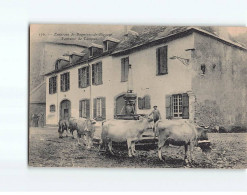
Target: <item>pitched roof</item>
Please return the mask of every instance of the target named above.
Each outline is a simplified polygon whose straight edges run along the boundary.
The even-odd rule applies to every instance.
[[[141,33],[137,33],[135,36],[133,33],[128,33],[128,36],[117,44],[117,46],[111,50],[94,57],[89,57],[89,53],[88,50],[82,51],[86,53],[83,59],[75,64],[68,66],[64,67],[64,69],[55,70],[45,74],[45,76],[62,71],[69,68],[83,63],[88,62],[103,56],[110,55],[121,55],[126,54],[134,50],[139,50],[139,49],[159,44],[185,36],[193,32],[196,32],[204,35],[209,36],[231,46],[247,51],[247,48],[240,44],[232,41],[221,38],[208,27],[204,27],[174,26],[176,27],[168,26],[169,27],[161,26],[153,26],[150,28],[145,30]],[[92,42],[91,46],[100,48],[103,46],[93,43]]]
[[[162,26],[155,29],[148,30],[142,33],[138,36],[128,36],[128,38],[120,42],[117,46],[112,54],[114,55],[119,54],[125,53],[131,50],[147,45],[153,45],[161,43],[163,41],[171,39],[175,39],[182,36],[187,34],[188,33],[195,32],[201,33],[205,35],[210,36],[229,45],[237,47],[241,49],[247,50],[245,47],[238,43],[227,40],[220,37],[216,34],[214,32],[210,32],[208,29],[204,31],[203,27],[173,27],[162,27]]]
[[[106,37],[103,41],[103,42],[107,41],[111,41],[117,43],[118,43],[120,42],[121,41],[112,37],[107,36],[109,37]]]

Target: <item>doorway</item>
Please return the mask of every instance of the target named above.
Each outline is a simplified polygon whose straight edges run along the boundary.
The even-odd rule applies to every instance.
[[[63,100],[60,104],[60,120],[63,119],[69,119],[71,115],[71,104],[69,100]]]

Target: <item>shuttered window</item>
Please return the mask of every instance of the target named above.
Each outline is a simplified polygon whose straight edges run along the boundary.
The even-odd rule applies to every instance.
[[[122,58],[121,61],[121,82],[125,82],[128,81],[129,64],[129,57],[125,57],[127,58]]]
[[[90,81],[89,74],[90,76],[89,71],[89,66],[88,66],[86,67],[85,67],[78,69],[78,84],[79,88],[84,88],[89,86],[90,85]]]
[[[151,108],[150,97],[151,96],[147,95],[143,97],[138,97],[138,108],[141,110],[146,109],[150,109]]]
[[[69,72],[62,74],[61,77],[61,91],[64,91],[62,92],[67,91],[70,89],[70,76]]]
[[[189,119],[189,97],[187,93],[182,93],[184,94],[178,94],[170,95],[166,96],[166,118],[169,119],[174,118],[178,118]]]
[[[105,98],[103,97],[99,97],[101,98],[96,98],[94,99],[93,108],[94,106],[93,111],[93,115],[96,120],[102,120],[106,119],[106,113]]]
[[[55,76],[50,78],[49,79],[49,94],[53,94],[56,93],[57,87],[57,76]]]
[[[90,118],[90,100],[88,99],[84,99],[80,101],[79,104],[79,117],[86,118]]]
[[[167,49],[168,47],[166,46],[161,47],[156,49],[156,53],[157,69],[157,75],[169,74],[168,73],[168,69],[167,60],[168,62],[167,55]]]
[[[102,71],[102,62],[99,62],[95,64],[92,64],[92,84],[94,85],[98,85],[103,84]]]

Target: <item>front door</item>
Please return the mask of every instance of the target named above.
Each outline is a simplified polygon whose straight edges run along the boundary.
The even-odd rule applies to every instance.
[[[66,119],[70,118],[71,112],[71,104],[69,100],[63,100],[60,105],[60,119]]]

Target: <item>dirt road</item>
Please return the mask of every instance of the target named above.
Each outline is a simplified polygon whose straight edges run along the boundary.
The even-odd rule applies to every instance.
[[[78,146],[76,140],[71,137],[66,137],[62,139],[58,138],[57,128],[30,128],[29,137],[29,165],[37,167],[102,167],[114,168],[118,167],[139,168],[181,168],[185,167],[183,164],[184,147],[170,147],[166,152],[165,150],[166,163],[159,161],[157,154],[157,150],[143,151],[137,151],[137,157],[129,158],[127,154],[127,147],[125,151],[115,150],[116,154],[115,156],[99,152],[97,147],[87,150],[82,146]],[[211,153],[204,153],[197,147],[194,152],[194,164],[189,167],[198,168],[247,168],[247,159],[246,155],[247,149],[247,133],[232,133],[226,134],[210,133],[209,138],[212,144],[212,149]]]

